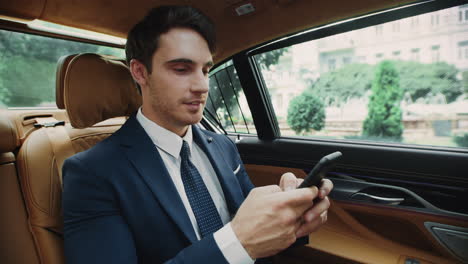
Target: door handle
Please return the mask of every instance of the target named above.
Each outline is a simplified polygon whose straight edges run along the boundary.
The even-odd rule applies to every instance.
[[[375,203],[389,205],[398,205],[406,199],[404,198],[398,198],[383,197],[369,194],[361,192],[359,192],[354,194],[350,197],[353,199],[364,201],[374,202]]]

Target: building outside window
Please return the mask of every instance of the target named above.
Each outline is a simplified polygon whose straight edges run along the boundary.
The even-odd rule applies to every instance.
[[[438,45],[433,45],[431,48],[431,58],[433,63],[441,61],[440,60],[440,46]]]
[[[328,62],[328,67],[329,71],[332,71],[336,69],[336,59],[329,59]]]
[[[419,62],[420,60],[420,50],[419,48],[415,48],[411,50],[411,60],[414,61]]]
[[[410,21],[411,21],[410,24],[412,29],[414,29],[418,27],[419,25],[419,17],[415,16],[417,17],[412,17]]]
[[[343,59],[343,65],[346,65],[351,63],[351,58],[349,57],[343,57],[342,61]]]
[[[375,26],[376,34],[377,35],[382,35],[383,33],[383,25],[377,25]]]
[[[458,43],[458,59],[461,60],[468,60],[468,41],[463,41]]]
[[[382,60],[383,58],[383,53],[378,53],[374,56],[376,57],[376,62],[378,62]]]
[[[398,21],[396,21],[392,23],[392,28],[393,32],[400,32],[400,22]]]
[[[435,27],[439,25],[439,14],[432,14],[431,17],[431,26]]]
[[[283,108],[283,96],[282,94],[278,94],[277,97],[277,107],[281,109]]]
[[[467,22],[468,20],[468,5],[464,5],[459,7],[459,10],[458,15],[459,13],[458,19],[460,23]]]

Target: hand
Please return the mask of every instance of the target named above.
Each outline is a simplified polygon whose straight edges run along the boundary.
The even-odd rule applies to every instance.
[[[296,233],[301,224],[304,213],[310,208],[312,200],[318,195],[318,188],[312,188],[294,189],[284,193],[278,185],[271,185],[253,189],[241,206],[231,223],[231,227],[242,245],[246,250],[250,257],[254,259],[273,255],[286,248],[296,241]]]
[[[301,237],[309,234],[315,231],[327,221],[327,211],[330,206],[330,201],[327,196],[333,188],[333,183],[327,179],[323,179],[320,188],[318,195],[318,198],[320,198],[319,202],[315,204],[311,203],[311,207],[304,213],[303,218],[303,222],[296,232],[296,237]],[[286,173],[282,175],[280,182],[280,186],[283,191],[287,191],[292,190],[298,187],[304,180],[300,178],[296,178],[294,174],[290,173]],[[310,187],[313,188],[317,187]]]

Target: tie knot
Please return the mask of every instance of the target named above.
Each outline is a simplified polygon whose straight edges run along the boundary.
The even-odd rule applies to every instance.
[[[182,149],[181,147],[180,155],[182,159],[182,160],[187,159],[189,158],[190,154],[190,149],[188,143],[184,140],[183,139]]]

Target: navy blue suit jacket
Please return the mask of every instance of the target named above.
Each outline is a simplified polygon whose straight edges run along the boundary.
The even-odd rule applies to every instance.
[[[65,163],[63,169],[63,181],[64,185],[63,198],[65,254],[67,264],[80,263],[100,263],[124,264],[141,263],[227,263],[215,242],[212,234],[198,241],[185,208],[154,144],[133,115],[117,132],[94,147],[69,158]],[[209,158],[222,186],[230,214],[234,215],[250,190],[254,187],[247,175],[234,143],[225,136],[205,131],[193,126],[194,142],[199,145]],[[241,170],[234,174],[239,165]]]

